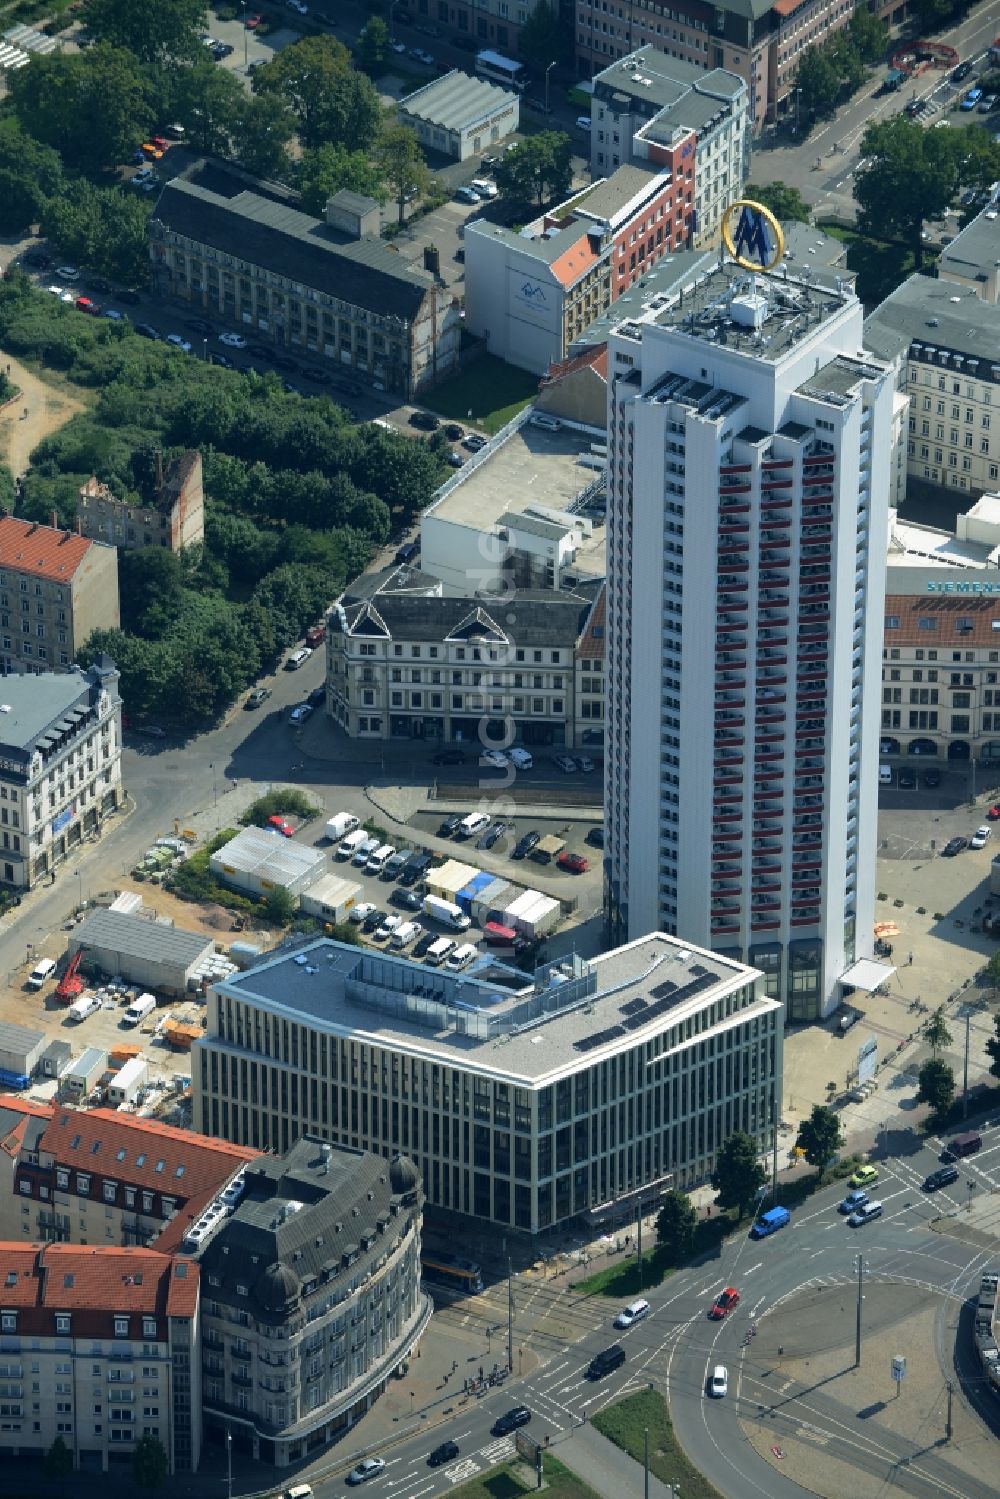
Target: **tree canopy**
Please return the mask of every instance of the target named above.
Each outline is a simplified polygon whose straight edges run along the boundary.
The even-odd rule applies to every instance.
[[[674,1262],[679,1263],[689,1255],[693,1246],[697,1221],[696,1210],[687,1195],[679,1191],[671,1190],[665,1194],[656,1222],[657,1242],[667,1251]]]
[[[559,61],[565,51],[565,37],[561,26],[558,7],[549,0],[539,0],[521,28],[519,39],[520,56],[543,71],[550,63]]]
[[[780,222],[795,221],[805,223],[810,223],[810,209],[797,188],[791,187],[779,180],[770,183],[748,184],[745,191],[745,196],[766,206]]]
[[[838,1116],[828,1107],[817,1104],[813,1108],[809,1117],[801,1122],[796,1142],[797,1147],[801,1149],[807,1162],[822,1172],[830,1163],[843,1143]]]
[[[87,0],[87,29],[96,37],[133,53],[141,62],[150,64],[195,57],[200,46],[200,39],[208,24],[206,7],[202,0],[171,0],[167,3],[151,3],[147,0]]]
[[[952,1068],[939,1059],[929,1058],[921,1067],[918,1074],[918,1082],[917,1101],[929,1103],[936,1119],[940,1120],[947,1115],[955,1096],[955,1080]]]
[[[1000,148],[985,131],[973,127],[965,130],[930,130],[900,115],[868,126],[859,145],[864,164],[854,175],[854,192],[858,207],[858,227],[863,233],[882,239],[898,238],[912,247],[918,270],[922,262],[922,230],[926,221],[939,218],[952,203],[960,187],[983,187],[1000,175]]]
[[[314,148],[325,143],[342,145],[351,150],[368,150],[375,144],[381,118],[381,107],[377,92],[369,78],[352,67],[349,50],[334,37],[325,35],[306,38],[284,49],[271,61],[254,72],[254,94],[277,95],[297,119],[301,145]]]
[[[168,1474],[169,1464],[167,1454],[160,1440],[147,1431],[139,1440],[132,1455],[132,1471],[135,1481],[140,1487],[152,1490],[160,1489]]]
[[[864,82],[867,66],[878,61],[884,56],[888,34],[886,25],[870,13],[865,5],[858,5],[846,27],[836,32],[824,42],[805,48],[796,71],[795,90],[798,95],[797,110],[807,125],[814,119],[831,117],[839,103],[853,94]]]
[[[404,209],[407,196],[426,191],[430,175],[415,133],[409,127],[398,125],[384,130],[376,147],[375,155],[379,170],[397,206],[399,224],[404,223]]]
[[[298,165],[298,185],[305,210],[319,217],[323,216],[327,199],[338,191],[345,190],[358,193],[380,200],[385,198],[385,186],[379,168],[372,163],[365,151],[352,151],[341,145],[325,144],[303,152]]]
[[[572,143],[567,133],[556,131],[543,131],[517,144],[507,151],[495,169],[495,178],[500,195],[507,200],[525,205],[534,204],[541,207],[548,201],[567,196],[572,178]]]
[[[717,1204],[725,1210],[736,1208],[741,1219],[768,1178],[758,1159],[758,1151],[755,1141],[745,1132],[735,1132],[724,1141],[717,1152],[715,1169],[710,1181],[717,1194]]]
[[[24,131],[38,142],[57,150],[66,166],[92,173],[104,171],[128,158],[138,141],[153,124],[154,114],[150,84],[136,58],[123,48],[103,43],[79,53],[56,52],[46,55],[33,55],[28,66],[8,76],[9,105]]]

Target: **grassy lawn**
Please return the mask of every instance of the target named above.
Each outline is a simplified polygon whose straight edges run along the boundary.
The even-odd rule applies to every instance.
[[[441,384],[428,393],[423,404],[443,417],[462,422],[470,421],[492,436],[538,393],[538,377],[509,365],[493,356],[485,355],[452,379]]]
[[[690,1463],[677,1443],[663,1397],[655,1390],[647,1390],[627,1397],[593,1416],[592,1425],[616,1445],[627,1452],[641,1464],[644,1459],[644,1430],[648,1428],[650,1471],[663,1482],[675,1484],[685,1499],[720,1499],[718,1492]]]
[[[831,223],[822,221],[816,226],[848,246],[847,267],[857,274],[857,293],[867,309],[877,305],[916,269],[912,249],[895,242],[886,242],[865,237],[856,231]],[[921,270],[926,274],[932,274],[940,253],[938,249],[925,245]]]
[[[662,1251],[657,1249],[650,1252],[644,1251],[642,1276],[640,1281],[639,1268],[635,1258],[614,1265],[610,1265],[574,1285],[572,1289],[579,1295],[599,1295],[625,1300],[633,1299],[653,1287],[660,1285],[676,1268]]]
[[[510,1465],[504,1465],[451,1490],[452,1499],[520,1499],[523,1495],[535,1492],[534,1475],[529,1477],[523,1467],[516,1473]],[[543,1461],[546,1492],[556,1499],[599,1499],[599,1495],[546,1451]]]

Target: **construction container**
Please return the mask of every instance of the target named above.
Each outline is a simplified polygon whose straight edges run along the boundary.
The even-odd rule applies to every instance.
[[[194,1042],[204,1035],[204,1026],[183,1022],[171,1018],[162,1027],[161,1034],[171,1048],[176,1051],[183,1052],[190,1051]]]
[[[108,1085],[108,1102],[111,1107],[118,1107],[124,1103],[132,1103],[148,1079],[148,1065],[142,1056],[132,1058],[117,1072]]]

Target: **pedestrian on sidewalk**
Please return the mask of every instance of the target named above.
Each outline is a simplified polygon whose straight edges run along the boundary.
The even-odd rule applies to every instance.
[[[908,966],[912,966],[913,962],[913,952],[909,950],[908,957]]]

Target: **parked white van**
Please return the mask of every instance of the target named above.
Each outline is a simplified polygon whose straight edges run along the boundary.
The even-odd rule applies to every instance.
[[[409,945],[417,939],[423,929],[420,923],[413,921],[403,923],[393,932],[390,939],[390,948],[401,949]]]
[[[57,966],[56,961],[50,958],[44,958],[39,961],[29,975],[26,982],[28,987],[34,989],[40,989],[47,979],[53,975]]]
[[[448,938],[440,938],[428,949],[425,959],[426,963],[431,966],[439,966],[456,947],[455,940]]]
[[[144,993],[131,1003],[122,1015],[122,1023],[128,1026],[137,1025],[156,1008],[156,1000],[152,994]]]
[[[395,847],[389,844],[384,844],[377,847],[370,853],[365,866],[365,872],[369,874],[380,874],[389,858],[396,852]]]
[[[613,1327],[620,1329],[626,1329],[648,1316],[650,1311],[650,1303],[642,1298],[629,1304],[614,1318]]]
[[[291,654],[286,661],[286,670],[296,670],[300,667],[310,658],[313,653],[312,649],[307,647],[302,647]]]
[[[94,994],[83,996],[70,1005],[68,1012],[69,1018],[80,1023],[90,1015],[101,1009],[101,1002]]]
[[[465,967],[479,954],[476,946],[470,943],[464,943],[455,949],[446,959],[446,967],[456,971]]]
[[[368,842],[370,835],[363,829],[358,829],[349,833],[338,846],[335,852],[335,857],[340,860],[352,859],[361,847]]]

